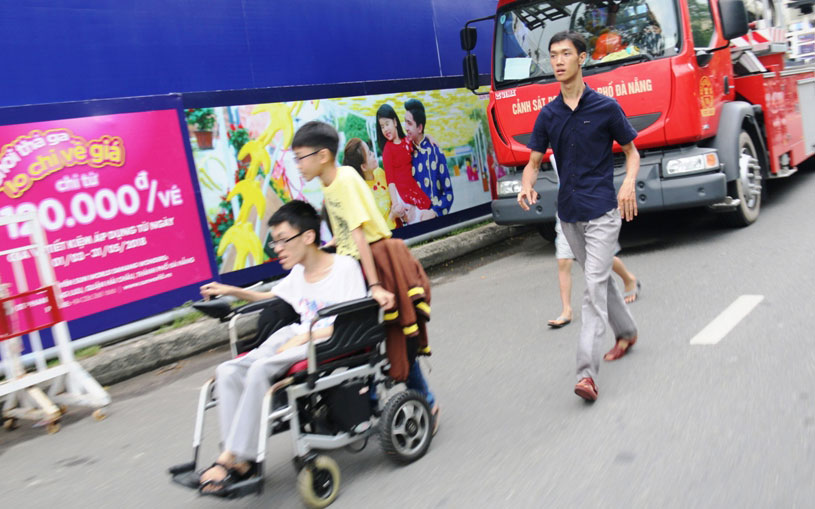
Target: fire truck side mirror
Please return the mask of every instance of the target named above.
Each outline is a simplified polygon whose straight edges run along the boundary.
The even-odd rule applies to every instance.
[[[719,0],[719,15],[724,39],[729,40],[742,36],[748,33],[749,29],[746,11],[743,0]]]
[[[464,57],[463,64],[464,87],[470,90],[474,91],[479,88],[479,77],[476,56],[472,54],[469,54]]]
[[[464,27],[460,32],[460,39],[462,50],[469,52],[475,48],[477,39],[477,30],[472,27]]]

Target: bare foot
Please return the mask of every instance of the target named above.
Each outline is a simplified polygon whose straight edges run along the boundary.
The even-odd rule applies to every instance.
[[[630,304],[634,302],[638,299],[639,291],[641,287],[640,282],[635,278],[633,278],[627,282],[624,287],[624,298],[625,302]]]
[[[200,489],[202,493],[217,493],[224,489],[228,483],[231,484],[229,477],[238,477],[231,482],[242,479],[252,466],[247,462],[242,462],[230,464],[216,462],[208,469],[201,474],[200,481]]]
[[[572,322],[572,316],[571,312],[563,312],[559,317],[553,320],[548,320],[547,325],[551,328],[560,328],[565,326]]]
[[[211,467],[202,473],[199,480],[201,486],[202,492],[214,492],[220,490],[220,484],[228,475],[228,468],[226,465],[219,463],[214,463]]]

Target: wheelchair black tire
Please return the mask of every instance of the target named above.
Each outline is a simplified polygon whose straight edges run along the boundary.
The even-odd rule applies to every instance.
[[[399,464],[409,464],[421,458],[427,451],[433,438],[432,434],[433,422],[430,408],[424,396],[413,389],[398,393],[389,399],[382,413],[380,424],[380,444],[387,457]],[[409,407],[411,411],[409,416],[407,411]],[[419,415],[413,415],[417,410]]]
[[[297,488],[305,504],[310,508],[319,509],[326,507],[332,503],[338,495],[340,487],[340,468],[334,459],[326,455],[318,455],[311,464],[305,465],[300,471],[297,477]]]

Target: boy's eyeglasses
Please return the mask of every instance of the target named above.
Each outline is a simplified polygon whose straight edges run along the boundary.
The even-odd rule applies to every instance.
[[[275,245],[279,245],[284,246],[289,242],[302,235],[309,230],[304,230],[286,239],[272,240],[267,244],[270,249],[274,250]]]
[[[299,156],[294,156],[295,161],[298,162],[302,161],[302,160],[307,158],[320,152],[323,149],[319,149],[315,151],[305,155],[298,157]]]

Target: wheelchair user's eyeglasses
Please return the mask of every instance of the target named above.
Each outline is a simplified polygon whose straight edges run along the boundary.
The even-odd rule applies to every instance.
[[[276,245],[285,246],[289,242],[302,235],[309,230],[304,230],[286,239],[272,240],[267,243],[268,247],[273,251]]]
[[[322,150],[322,148],[302,156],[294,156],[295,161],[299,163],[300,162],[305,159],[318,153]]]

